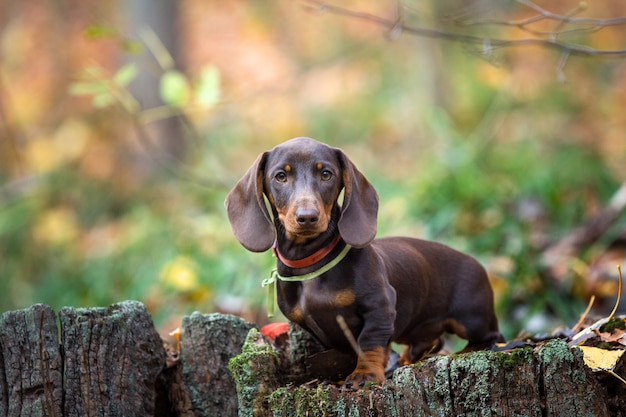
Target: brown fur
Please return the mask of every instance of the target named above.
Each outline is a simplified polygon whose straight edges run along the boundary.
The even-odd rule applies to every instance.
[[[309,138],[295,138],[261,154],[226,198],[227,213],[236,237],[247,249],[258,252],[267,250],[276,241],[278,251],[287,259],[303,259],[329,244],[339,233],[344,241],[315,265],[295,270],[278,261],[278,271],[283,276],[302,275],[316,270],[336,257],[347,243],[352,246],[346,257],[334,268],[315,279],[303,282],[278,282],[278,304],[285,316],[307,329],[328,347],[348,351],[353,349],[335,318],[342,315],[362,352],[356,368],[346,381],[347,385],[362,385],[368,381],[382,382],[391,340],[408,346],[401,358],[401,364],[413,363],[440,343],[440,337],[445,332],[454,333],[469,341],[466,350],[487,348],[504,339],[499,331],[493,305],[493,294],[484,268],[471,257],[438,243],[405,237],[375,238],[377,226],[378,195],[370,183],[340,149],[333,148]],[[263,195],[269,198],[272,214],[267,211]],[[341,204],[336,200],[343,188],[344,198]]]

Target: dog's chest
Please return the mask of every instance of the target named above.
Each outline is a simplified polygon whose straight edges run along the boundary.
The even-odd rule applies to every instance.
[[[348,288],[337,289],[311,282],[305,282],[301,288],[295,304],[286,315],[289,319],[301,325],[311,331],[325,346],[337,348],[347,348],[346,343],[345,333],[338,321],[342,320],[350,328],[353,334],[357,334],[362,326],[362,321],[356,310],[354,291]]]
[[[315,322],[311,327],[317,326],[323,328],[336,325],[337,321],[336,317],[340,315],[348,317],[356,314],[356,297],[353,289],[349,287],[337,287],[324,282],[323,277],[319,277],[313,280],[296,284],[292,282],[284,286],[284,297],[278,300],[282,311],[290,320],[308,327]]]

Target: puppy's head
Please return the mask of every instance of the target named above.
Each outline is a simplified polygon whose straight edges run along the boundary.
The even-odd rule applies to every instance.
[[[344,199],[338,224],[339,231],[346,242],[356,247],[366,246],[375,237],[378,200],[377,192],[340,149],[331,147],[309,138],[295,138],[261,154],[247,172],[228,195],[226,201],[228,217],[236,237],[246,249],[257,252],[267,250],[275,239],[275,229],[271,219],[274,215],[284,228],[286,237],[298,243],[313,239],[326,231],[330,223],[333,210],[341,190],[345,188]],[[268,200],[272,210],[271,216],[265,203],[264,194]]]
[[[264,175],[264,190],[274,212],[284,228],[287,239],[300,243],[315,238],[327,230],[331,219],[331,212],[337,201],[338,196],[343,186],[340,164],[335,149],[308,138],[296,138],[277,147],[267,156]]]

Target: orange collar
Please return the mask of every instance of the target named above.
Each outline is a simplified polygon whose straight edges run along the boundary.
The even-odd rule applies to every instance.
[[[285,265],[290,268],[297,269],[306,268],[311,266],[322,260],[326,256],[338,245],[341,240],[341,236],[339,233],[334,240],[328,245],[323,247],[311,255],[301,259],[296,260],[292,260],[284,258],[279,252],[277,247],[277,243],[275,242],[272,249],[276,257]]]

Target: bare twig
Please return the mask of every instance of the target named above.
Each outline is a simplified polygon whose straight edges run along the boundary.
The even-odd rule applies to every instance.
[[[596,31],[609,26],[626,25],[626,17],[610,19],[577,18],[570,15],[579,11],[578,7],[568,15],[561,15],[550,12],[527,0],[517,0],[521,3],[538,12],[535,16],[519,21],[511,21],[485,20],[467,23],[464,25],[498,25],[515,26],[535,35],[545,38],[511,39],[495,38],[422,27],[410,26],[397,19],[390,19],[365,12],[355,10],[331,4],[321,0],[301,0],[305,5],[319,12],[325,12],[373,23],[385,28],[396,36],[401,32],[424,37],[440,39],[483,47],[487,41],[490,48],[501,48],[535,46],[559,50],[567,55],[592,56],[607,58],[619,58],[626,57],[626,49],[609,49],[603,50],[584,45],[571,43],[558,40],[559,35],[576,31]],[[558,22],[557,31],[543,32],[531,30],[528,26],[543,20],[554,20]],[[560,30],[566,24],[581,26],[573,29]]]
[[[558,81],[562,83],[566,83],[567,79],[564,70],[566,64],[570,54],[569,51],[564,51],[562,55],[561,54],[561,58],[557,67],[557,77]]]
[[[352,348],[361,360],[367,362],[367,358],[364,353],[361,349],[349,328],[343,316],[341,315],[337,315],[336,320],[341,329]]]
[[[589,313],[590,312],[595,300],[595,296],[593,294],[590,299],[586,309],[580,317],[579,321],[572,327],[572,331],[579,331],[581,330],[577,330],[582,327],[583,324]]]
[[[611,370],[607,370],[607,372],[619,380],[624,384],[626,385],[626,380],[625,380],[620,376],[618,374]]]
[[[626,23],[626,17],[621,17],[608,19],[586,18],[574,17],[574,15],[586,9],[586,3],[581,3],[569,13],[565,15],[561,15],[550,12],[532,2],[525,0],[516,0],[520,3],[539,13],[525,19],[509,21],[493,19],[481,19],[470,21],[465,21],[455,20],[455,22],[466,26],[482,26],[489,25],[515,27],[537,36],[556,36],[565,34],[580,33],[588,33],[597,31],[607,27],[625,25]],[[539,31],[529,27],[540,22],[551,20],[557,22],[556,28],[550,31]],[[566,25],[574,26],[573,28],[563,29]]]
[[[621,269],[621,265],[617,265],[618,274],[619,278],[618,283],[618,288],[616,301],[614,307],[611,312],[609,316],[608,320],[611,321],[616,313],[621,301],[622,285],[623,278],[622,275]]]

